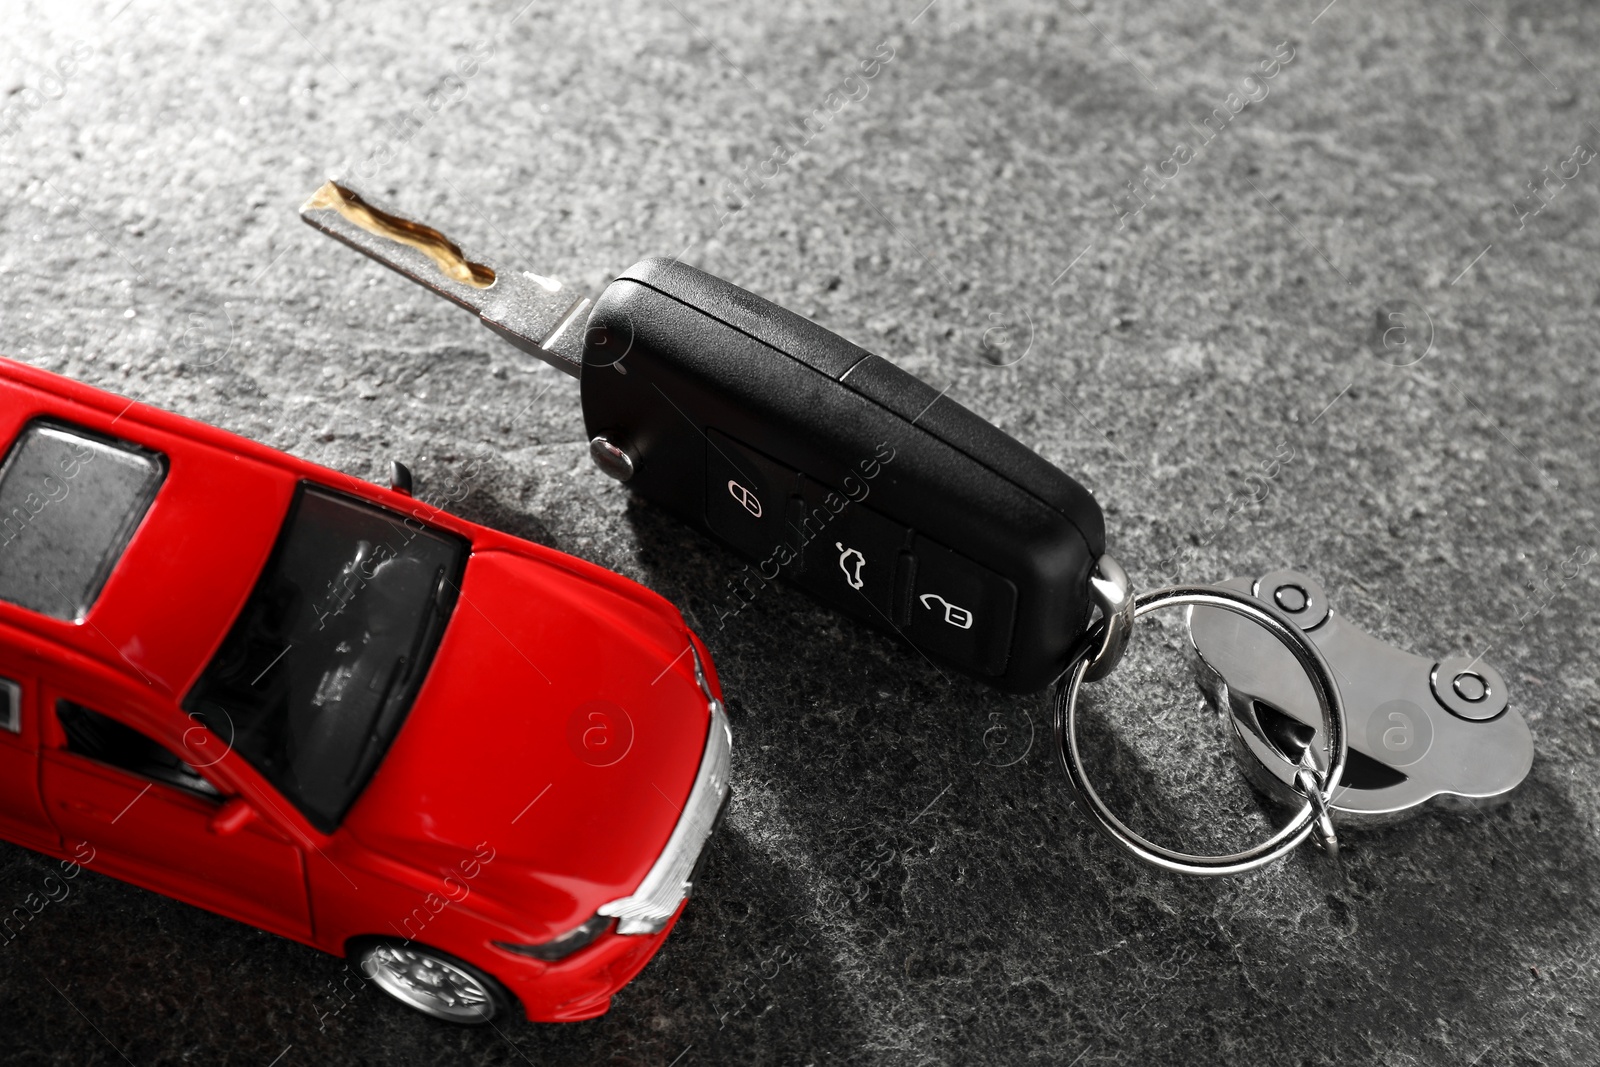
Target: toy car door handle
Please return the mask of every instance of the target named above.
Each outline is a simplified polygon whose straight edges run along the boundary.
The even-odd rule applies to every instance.
[[[98,818],[109,818],[111,813],[96,805],[81,800],[68,800],[60,802],[59,806],[68,811],[78,814],[88,815]]]

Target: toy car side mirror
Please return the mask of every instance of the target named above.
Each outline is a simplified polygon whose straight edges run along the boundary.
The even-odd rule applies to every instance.
[[[211,817],[208,828],[214,835],[227,836],[239,832],[256,817],[255,811],[243,797],[236,796],[225,801]]]
[[[390,485],[393,490],[408,496],[413,495],[413,474],[407,465],[397,460],[390,460]]]

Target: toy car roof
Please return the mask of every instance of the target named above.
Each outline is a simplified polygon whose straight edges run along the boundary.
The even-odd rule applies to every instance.
[[[20,363],[0,358],[0,450],[10,453],[24,429],[40,420],[80,428],[106,440],[128,442],[160,457],[165,469],[155,496],[82,618],[59,618],[0,601],[0,624],[48,639],[98,661],[164,697],[175,698],[187,689],[214,651],[249,592],[270,551],[299,481],[310,476],[337,489],[343,481],[366,497],[376,489],[224,431]],[[8,565],[0,550],[0,568]]]

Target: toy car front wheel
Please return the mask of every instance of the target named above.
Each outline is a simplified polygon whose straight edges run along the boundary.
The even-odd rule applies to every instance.
[[[385,940],[365,943],[356,954],[361,971],[382,990],[405,1005],[437,1019],[460,1024],[475,1025],[510,1015],[513,999],[500,982],[464,961],[429,947],[407,942]]]

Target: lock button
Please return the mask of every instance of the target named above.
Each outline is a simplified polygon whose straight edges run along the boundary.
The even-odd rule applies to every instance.
[[[796,542],[787,521],[790,497],[798,492],[798,474],[713,429],[707,432],[705,504],[706,522],[710,529],[737,549],[755,559],[766,559],[782,544]]]
[[[975,672],[998,675],[1006,668],[1016,605],[1016,587],[1009,581],[918,534],[913,543],[914,568],[909,601],[910,619],[904,633],[913,644],[928,653],[947,657]]]

